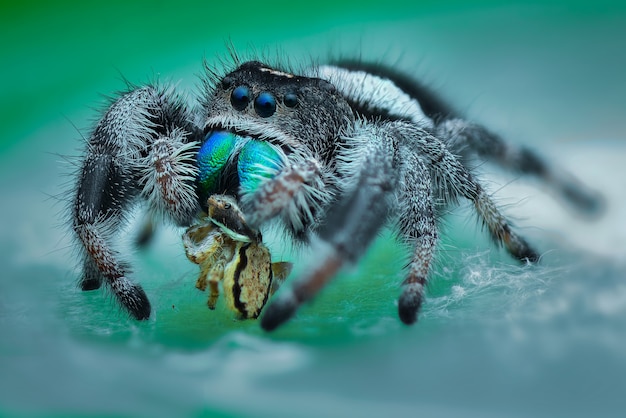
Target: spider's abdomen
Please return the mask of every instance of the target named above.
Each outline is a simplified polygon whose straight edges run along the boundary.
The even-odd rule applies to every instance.
[[[425,120],[435,124],[447,119],[459,117],[457,112],[430,89],[410,76],[394,68],[374,63],[344,60],[332,66],[321,67],[326,73],[330,68],[330,73],[337,72],[339,83],[338,88],[346,95],[351,104],[362,111],[365,116],[376,117],[388,120],[403,120],[419,124]]]

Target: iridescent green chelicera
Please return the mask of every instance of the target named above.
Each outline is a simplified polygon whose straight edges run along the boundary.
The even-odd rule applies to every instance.
[[[266,179],[271,178],[282,166],[280,157],[277,151],[268,142],[250,139],[242,149],[238,158],[238,173],[241,193],[248,193],[256,191],[261,183]]]
[[[272,177],[282,166],[281,159],[278,151],[267,142],[237,135],[226,131],[214,131],[207,136],[206,140],[201,146],[197,156],[198,168],[198,189],[201,200],[207,199],[211,194],[219,193],[220,178],[233,154],[239,147],[239,154],[237,158],[237,170],[241,193],[250,193],[256,191],[263,181]]]
[[[233,152],[240,137],[232,133],[224,131],[216,131],[209,134],[200,149],[197,155],[198,171],[198,180],[199,194],[203,200],[212,194],[218,192],[219,180],[229,158]]]

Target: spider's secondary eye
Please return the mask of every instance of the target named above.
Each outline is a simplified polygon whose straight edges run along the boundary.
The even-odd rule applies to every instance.
[[[296,93],[291,92],[286,94],[285,95],[283,99],[284,104],[288,107],[294,107],[296,106],[298,102],[298,98],[296,94]]]
[[[250,101],[250,89],[246,86],[238,86],[232,91],[231,96],[231,105],[237,110],[241,111],[245,109]]]
[[[267,92],[261,92],[256,98],[254,104],[255,109],[258,115],[264,118],[269,117],[275,113],[276,107],[276,99],[271,93]]]
[[[221,80],[222,88],[227,89],[231,87],[234,83],[234,81],[233,77],[229,76],[226,76]]]
[[[319,88],[322,90],[327,92],[331,94],[335,94],[336,92],[336,87],[332,84],[329,82],[325,80],[320,80],[319,83]]]

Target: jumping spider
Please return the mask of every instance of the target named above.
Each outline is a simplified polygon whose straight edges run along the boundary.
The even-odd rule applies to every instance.
[[[390,67],[348,60],[294,71],[273,67],[257,61],[242,62],[235,56],[232,71],[223,73],[206,65],[205,89],[199,98],[200,106],[185,100],[172,88],[159,85],[138,86],[120,95],[110,106],[89,137],[73,200],[73,225],[83,256],[82,290],[97,289],[105,282],[125,309],[137,319],[148,319],[152,308],[143,289],[129,279],[129,270],[110,243],[124,221],[126,212],[139,201],[147,201],[150,211],[188,228],[206,208],[207,198],[214,193],[235,196],[251,229],[256,230],[276,219],[296,242],[310,243],[314,251],[309,270],[268,305],[260,323],[265,330],[272,330],[291,317],[301,303],[311,299],[346,263],[354,263],[361,257],[383,225],[392,224],[401,240],[412,250],[398,303],[399,318],[408,325],[417,320],[438,239],[438,220],[442,212],[460,198],[468,199],[493,239],[519,261],[537,262],[539,254],[516,233],[469,168],[478,161],[492,161],[516,173],[536,176],[583,213],[598,210],[598,196],[525,147],[509,144],[482,126],[463,119],[426,88]]]

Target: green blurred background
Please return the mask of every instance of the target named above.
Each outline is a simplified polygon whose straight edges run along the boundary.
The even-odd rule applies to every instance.
[[[625,2],[539,1],[534,2],[460,1],[319,1],[313,3],[267,2],[108,1],[103,3],[30,1],[0,5],[0,118],[0,188],[2,195],[0,234],[0,416],[347,416],[390,416],[621,416],[626,406],[626,293],[623,254],[626,250],[624,143],[626,128],[626,6]],[[120,242],[135,266],[134,279],[142,283],[157,310],[150,322],[138,324],[126,318],[104,292],[79,293],[65,206],[72,185],[75,157],[109,95],[126,87],[125,79],[136,85],[157,78],[177,84],[181,90],[195,92],[204,59],[212,62],[226,55],[229,42],[241,53],[285,57],[298,62],[340,55],[390,62],[440,90],[458,109],[510,139],[541,150],[608,195],[608,209],[604,219],[588,224],[571,215],[543,192],[490,172],[488,183],[521,228],[546,253],[541,267],[518,266],[491,245],[464,208],[446,218],[441,254],[422,319],[415,328],[400,326],[394,307],[404,254],[385,234],[358,266],[343,273],[316,301],[275,334],[263,334],[255,322],[236,322],[224,308],[208,313],[204,296],[193,287],[196,270],[184,257],[176,229],[163,229],[150,249],[140,252]],[[274,244],[280,257],[293,255],[276,240]]]
[[[377,1],[342,2],[321,0],[304,6],[291,2],[221,2],[109,1],[100,3],[28,1],[2,5],[1,28],[3,65],[1,70],[2,114],[8,125],[2,138],[2,150],[31,134],[34,125],[57,120],[61,114],[70,118],[78,111],[99,101],[98,94],[109,93],[123,86],[119,81],[122,76],[137,83],[159,74],[175,80],[200,72],[200,60],[224,54],[226,41],[230,41],[239,49],[299,51],[299,55],[325,56],[329,51],[351,52],[369,57],[396,59],[402,55],[408,65],[423,61],[425,74],[436,83],[444,83],[459,72],[484,73],[485,80],[498,76],[497,70],[541,65],[556,84],[567,78],[584,75],[588,81],[579,80],[581,89],[597,86],[605,77],[616,78],[614,63],[623,63],[623,2],[550,1],[520,2],[476,1],[393,1],[382,4]],[[571,68],[567,73],[553,74],[557,63],[561,71],[564,58],[573,66],[584,66],[586,70]],[[543,53],[538,62],[527,62],[532,50]],[[473,95],[484,94],[483,89],[476,89]]]

